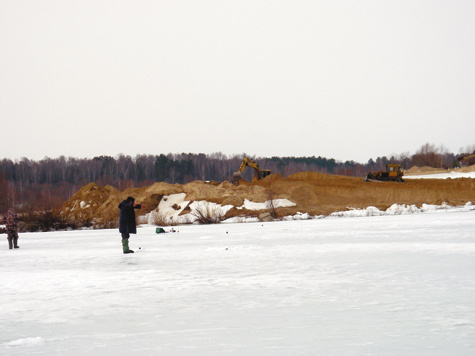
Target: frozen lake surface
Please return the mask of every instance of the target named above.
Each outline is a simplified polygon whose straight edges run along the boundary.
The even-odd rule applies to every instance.
[[[155,234],[155,227],[142,227],[129,241],[136,254],[122,255],[120,236],[117,230],[98,230],[20,234],[20,250],[8,250],[6,240],[0,250],[0,275],[2,283],[0,321],[0,355],[362,355],[475,355],[475,210],[450,212],[352,218],[331,218],[285,222],[179,226],[176,233]]]

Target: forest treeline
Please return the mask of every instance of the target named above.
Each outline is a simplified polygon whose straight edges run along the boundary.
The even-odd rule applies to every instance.
[[[1,159],[0,164],[0,212],[11,206],[19,208],[36,207],[52,208],[60,206],[85,184],[93,182],[103,186],[110,185],[122,190],[128,187],[138,187],[160,182],[184,184],[196,180],[220,182],[231,179],[233,174],[239,167],[245,154],[228,156],[219,152],[211,154],[196,154],[190,153],[130,156],[121,154],[116,157],[106,156],[79,159],[71,157],[47,158],[37,161],[24,158],[19,160]],[[408,154],[372,159],[365,163],[350,161],[343,162],[322,157],[262,157],[246,156],[257,161],[261,168],[286,176],[303,171],[312,171],[332,174],[364,177],[368,171],[385,169],[387,163],[400,163],[406,170],[415,165],[445,168],[456,167],[458,163],[455,154],[449,152],[444,147],[426,143],[413,155]],[[251,180],[252,170],[248,169],[243,177]],[[475,145],[466,149],[475,150]]]

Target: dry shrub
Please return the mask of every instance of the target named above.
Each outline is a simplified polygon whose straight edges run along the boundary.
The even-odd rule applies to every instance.
[[[199,224],[215,224],[219,223],[225,219],[225,215],[219,206],[214,206],[208,205],[204,207],[199,207],[191,213],[196,219]]]
[[[153,211],[152,213],[151,211],[150,223],[157,226],[175,226],[178,224],[176,220],[173,216],[168,216],[165,214],[157,211]]]
[[[33,209],[29,209],[23,213],[21,213],[19,217],[20,219],[18,225],[20,232],[42,232],[59,230],[76,229],[79,227],[76,223],[67,220],[61,215],[59,210],[55,209],[39,211],[34,211]]]
[[[119,227],[119,222],[116,214],[112,214],[108,213],[110,214],[104,214],[102,218],[100,219],[96,219],[93,224],[93,228],[96,229],[114,229]]]
[[[279,218],[278,213],[277,213],[274,200],[276,195],[273,189],[272,188],[268,188],[266,191],[267,195],[267,203],[266,201],[267,208],[271,216],[275,219]]]

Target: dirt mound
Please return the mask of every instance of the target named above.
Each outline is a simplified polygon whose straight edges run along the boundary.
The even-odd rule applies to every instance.
[[[467,166],[461,167],[456,169],[457,172],[475,172],[475,165],[470,165],[472,166]]]
[[[164,196],[182,193],[186,194],[186,202],[206,201],[223,205],[231,205],[236,208],[228,211],[228,216],[250,213],[244,209],[236,209],[243,206],[246,199],[257,204],[276,199],[288,199],[296,206],[276,208],[280,216],[295,214],[299,212],[314,215],[324,215],[353,208],[363,208],[374,206],[380,209],[386,209],[395,203],[420,206],[424,203],[429,204],[440,204],[445,202],[451,205],[463,205],[470,201],[475,203],[475,180],[468,178],[438,180],[434,179],[412,180],[402,183],[385,182],[373,183],[364,182],[362,178],[339,176],[310,172],[300,172],[287,177],[275,174],[255,183],[242,182],[238,187],[228,182],[211,182],[195,181],[184,185],[161,183],[156,183],[147,187],[126,189],[122,192],[110,186],[102,187],[91,183],[82,188],[69,200],[63,206],[62,213],[66,218],[79,222],[95,220],[97,222],[118,221],[118,204],[129,195],[135,197],[136,201],[146,205],[146,209],[136,211],[140,216],[156,209]]]
[[[302,181],[312,180],[331,179],[333,180],[338,179],[343,179],[348,177],[342,176],[325,174],[321,173],[313,172],[299,172],[289,176],[289,179],[293,180]]]
[[[422,167],[414,166],[409,169],[410,170],[405,170],[405,175],[407,176],[426,175],[443,173],[447,173],[452,171],[459,172],[474,172],[475,170],[475,165],[471,165],[473,166],[467,166],[458,168],[448,169],[436,168],[424,166]]]
[[[62,207],[62,214],[68,219],[74,222],[83,223],[90,221],[91,222],[99,216],[102,216],[104,210],[110,210],[106,207],[112,207],[111,198],[117,197],[117,201],[119,201],[119,197],[124,194],[112,186],[101,187],[94,183],[89,183],[73,195]]]
[[[410,170],[405,170],[404,175],[408,176],[419,175],[424,175],[433,174],[444,173],[448,172],[445,170],[440,168],[436,168],[425,166],[422,167],[414,166],[409,169]]]

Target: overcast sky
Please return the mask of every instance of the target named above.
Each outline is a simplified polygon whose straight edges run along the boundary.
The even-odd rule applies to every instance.
[[[317,156],[362,162],[381,156],[408,152],[412,154],[425,143],[442,144],[456,154],[461,147],[475,144],[475,0],[417,1],[352,1],[216,0],[204,1],[46,0],[40,1],[0,0],[0,115],[1,121],[0,158],[91,157],[99,155],[221,152],[228,155],[244,153],[263,157],[278,156]]]

